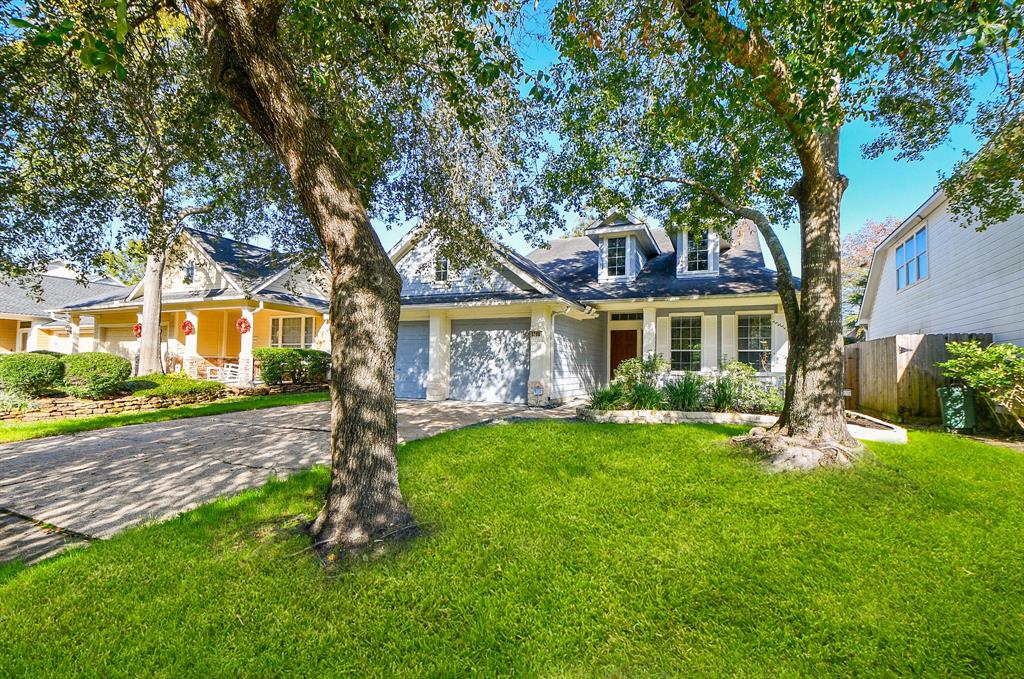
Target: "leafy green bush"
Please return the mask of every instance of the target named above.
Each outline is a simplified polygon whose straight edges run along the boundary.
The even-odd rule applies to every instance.
[[[976,341],[947,343],[947,350],[952,357],[949,361],[937,363],[946,376],[974,389],[989,405],[997,420],[1001,418],[992,404],[1002,406],[1021,429],[1024,429],[1024,421],[1021,416],[1024,411],[1024,349],[1011,344],[994,344],[984,348]]]
[[[635,357],[623,361],[616,367],[615,376],[613,382],[622,385],[625,390],[630,391],[634,385],[641,384],[649,386],[654,386],[659,375],[667,371],[670,366],[669,362],[658,354],[654,354],[647,358]]]
[[[0,410],[5,412],[26,410],[31,408],[35,405],[31,400],[21,395],[16,394],[0,390]]]
[[[277,385],[288,381],[296,384],[317,383],[325,381],[330,364],[331,358],[328,352],[311,349],[285,348],[270,347],[254,349],[254,358],[260,362],[262,379],[268,384]]]
[[[328,352],[312,349],[299,349],[300,355],[301,370],[300,381],[303,383],[321,383],[326,381],[329,369],[331,365],[331,356]]]
[[[603,389],[599,389],[592,394],[589,407],[596,410],[615,410],[624,408],[626,402],[624,389],[620,384],[613,383],[608,387]]]
[[[784,404],[784,396],[781,390],[769,383],[764,382],[758,378],[756,370],[747,364],[737,361],[731,361],[724,366],[724,370],[730,377],[736,393],[732,407],[740,412],[753,413],[780,413]]]
[[[6,391],[19,396],[40,396],[58,385],[64,373],[64,364],[56,357],[40,353],[15,353],[0,357],[0,386]]]
[[[154,374],[132,379],[124,383],[124,388],[137,396],[158,396],[163,397],[196,396],[216,396],[224,390],[223,384],[215,381],[195,379],[187,376],[158,374]]]
[[[638,410],[659,410],[663,408],[665,401],[665,396],[662,390],[652,385],[641,383],[636,383],[626,390],[626,399],[631,409]]]
[[[132,368],[128,359],[114,354],[98,352],[86,352],[64,356],[64,388],[69,394],[81,398],[101,398],[116,394],[123,389],[125,381],[131,376]]]
[[[706,381],[704,377],[696,373],[688,372],[678,379],[670,382],[665,387],[665,396],[670,409],[681,411],[694,411],[699,410],[700,406],[702,390]]]

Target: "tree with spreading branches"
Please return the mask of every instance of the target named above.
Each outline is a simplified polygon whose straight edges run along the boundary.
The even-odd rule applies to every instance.
[[[847,179],[840,170],[840,136],[847,122],[862,120],[879,125],[879,137],[863,151],[870,156],[893,150],[910,159],[947,140],[951,127],[970,122],[978,133],[994,133],[991,145],[944,182],[948,193],[964,210],[989,223],[1022,206],[1014,184],[1024,178],[1019,156],[1021,88],[1021,7],[997,0],[942,3],[857,1],[713,2],[706,0],[561,0],[553,11],[552,33],[564,59],[555,70],[554,98],[565,142],[550,164],[546,183],[553,201],[563,197],[570,206],[620,207],[638,205],[672,230],[729,230],[738,218],[754,222],[777,266],[779,292],[790,335],[785,406],[778,423],[759,443],[798,464],[848,463],[857,446],[846,427],[843,403],[842,316],[839,214]],[[777,231],[795,220],[801,232],[801,272],[798,286]],[[981,103],[972,84],[985,76],[998,84]]]
[[[417,532],[416,524],[399,488],[394,374],[401,280],[371,224],[371,213],[386,221],[418,220],[421,237],[435,238],[442,253],[457,265],[486,252],[485,234],[497,228],[536,230],[521,206],[533,204],[531,174],[542,140],[537,116],[521,94],[527,83],[512,43],[519,16],[514,8],[481,0],[341,0],[197,0],[103,3],[94,20],[70,21],[41,0],[29,0],[18,25],[26,40],[58,40],[80,53],[78,57],[115,77],[130,77],[134,64],[122,47],[129,35],[167,12],[183,17],[202,48],[206,81],[262,141],[281,166],[329,265],[331,345],[331,479],[324,505],[310,527],[317,550],[358,550]]]
[[[162,280],[168,257],[173,257],[181,230],[188,223],[217,231],[254,232],[281,229],[301,217],[284,174],[259,141],[205,85],[197,45],[183,18],[164,11],[126,35],[119,45],[132,68],[113,78],[81,59],[69,59],[64,39],[27,42],[9,36],[0,49],[0,105],[7,132],[2,141],[8,190],[0,192],[0,230],[7,245],[1,256],[8,269],[30,271],[54,256],[78,262],[82,276],[110,261],[109,242],[116,250],[134,244],[144,254],[142,331],[136,372],[141,375],[162,371],[161,342]],[[49,7],[71,22],[85,23],[91,9],[75,2],[52,2]]]

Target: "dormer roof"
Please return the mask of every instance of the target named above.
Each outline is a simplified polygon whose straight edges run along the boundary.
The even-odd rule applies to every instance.
[[[636,238],[638,245],[647,258],[654,257],[664,252],[647,223],[634,215],[614,211],[591,223],[584,231],[586,235],[593,243],[598,244],[601,238],[605,238],[632,235]]]

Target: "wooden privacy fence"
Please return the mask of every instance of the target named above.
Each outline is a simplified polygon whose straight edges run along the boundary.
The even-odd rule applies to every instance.
[[[950,359],[946,347],[947,342],[977,340],[984,346],[992,343],[992,334],[902,334],[845,346],[846,389],[851,393],[846,399],[848,409],[861,410],[897,420],[909,418],[922,419],[937,419],[942,416],[936,389],[949,383],[935,364]]]

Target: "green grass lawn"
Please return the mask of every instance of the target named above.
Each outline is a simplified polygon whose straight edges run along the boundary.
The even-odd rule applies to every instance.
[[[25,569],[11,568],[0,579],[0,675],[323,676],[469,675],[643,676],[659,674],[822,675],[1024,675],[1024,454],[939,434],[912,433],[910,446],[872,445],[873,458],[851,471],[769,476],[750,459],[723,444],[738,428],[697,426],[627,426],[537,422],[467,429],[404,445],[399,453],[404,492],[430,534],[380,560],[324,571],[306,548],[309,539],[289,531],[297,516],[316,512],[328,477],[321,468]]]
[[[0,423],[0,443],[16,441],[130,425],[194,417],[329,400],[329,391],[261,396],[244,396],[228,398],[212,402],[177,407],[147,412],[60,419],[32,422]]]

